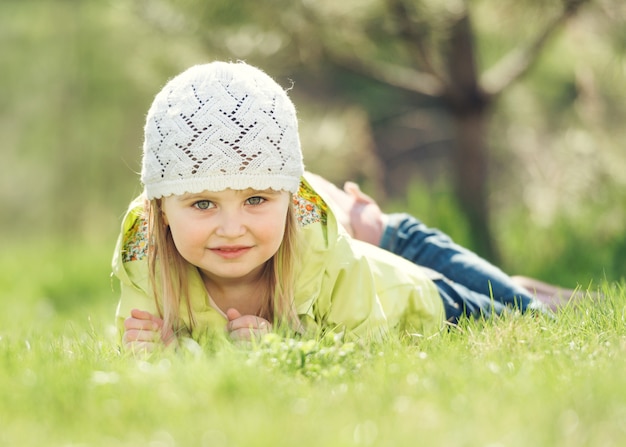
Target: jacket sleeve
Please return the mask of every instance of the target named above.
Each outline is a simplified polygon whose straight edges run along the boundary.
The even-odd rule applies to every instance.
[[[436,277],[422,267],[383,249],[358,241],[352,242],[367,260],[376,286],[376,292],[390,326],[399,330],[424,336],[430,336],[440,331],[444,325],[445,313],[442,301],[436,286],[432,279]]]
[[[318,308],[321,314],[324,326],[337,331],[345,331],[348,335],[360,338],[379,340],[387,334],[388,328],[388,323],[373,283],[370,269],[366,259],[350,256],[345,256],[347,252],[343,251],[329,259],[321,286],[322,290]]]
[[[123,332],[124,328],[123,324],[125,319],[130,316],[131,309],[138,309],[147,311],[154,315],[159,315],[154,298],[148,294],[148,290],[147,263],[142,261],[134,261],[130,263],[125,263],[123,274],[118,275],[120,282],[120,297],[116,311],[116,324],[119,330]],[[132,275],[133,280],[129,279]]]
[[[357,337],[377,340],[382,338],[392,330],[404,330],[428,336],[440,331],[443,321],[443,309],[440,298],[434,285],[417,266],[396,256],[368,244],[361,243],[350,238],[340,238],[336,246],[329,254],[321,285],[317,308],[318,316],[324,326],[337,330],[344,330],[348,333]]]
[[[120,298],[116,312],[116,325],[123,333],[123,321],[130,316],[130,311],[135,308],[144,310],[158,316],[158,309],[150,291],[148,274],[147,255],[143,223],[142,217],[142,203],[140,198],[131,203],[130,207],[123,221],[121,230],[114,253],[112,263],[113,275],[120,281]]]

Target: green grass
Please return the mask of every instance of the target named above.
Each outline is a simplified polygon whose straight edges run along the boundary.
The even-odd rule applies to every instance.
[[[395,339],[380,345],[343,344],[334,340],[300,341],[271,337],[254,347],[206,348],[194,354],[163,353],[139,359],[119,352],[112,324],[116,297],[108,278],[109,246],[67,247],[43,243],[38,250],[6,250],[0,257],[0,296],[4,309],[0,319],[0,446],[404,446],[427,445],[500,446],[621,446],[626,440],[626,326],[624,320],[626,296],[622,283],[603,283],[604,302],[565,309],[557,319],[515,315],[488,322],[465,321],[459,328],[430,339]]]

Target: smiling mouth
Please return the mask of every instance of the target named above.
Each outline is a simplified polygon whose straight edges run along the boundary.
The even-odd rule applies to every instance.
[[[241,247],[218,247],[209,249],[214,253],[222,257],[230,259],[238,257],[248,252],[252,247]]]

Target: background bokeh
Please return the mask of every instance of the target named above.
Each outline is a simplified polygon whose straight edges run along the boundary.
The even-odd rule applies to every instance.
[[[465,216],[459,209],[452,186],[450,159],[454,152],[453,129],[444,104],[426,96],[411,95],[338,64],[336,56],[341,48],[379,60],[402,59],[402,50],[385,31],[393,25],[385,2],[372,0],[262,2],[134,0],[69,1],[6,0],[0,3],[0,129],[2,152],[0,167],[0,242],[5,258],[48,248],[61,254],[54,275],[73,275],[64,250],[71,250],[73,260],[97,257],[104,284],[108,287],[108,263],[126,204],[142,190],[138,180],[144,116],[154,95],[167,79],[191,65],[216,59],[245,60],[264,69],[290,92],[298,109],[307,167],[340,184],[346,179],[356,180],[388,210],[408,210],[473,248]],[[626,86],[626,6],[619,0],[586,1],[569,20],[561,22],[525,75],[504,91],[492,109],[487,132],[490,169],[488,195],[493,236],[500,249],[500,263],[506,270],[572,286],[622,279],[626,259],[626,154],[625,150]],[[515,48],[525,46],[554,12],[556,3],[479,0],[470,4],[478,64],[486,68]],[[464,1],[414,2],[429,31],[441,29],[442,19],[463,9]]]

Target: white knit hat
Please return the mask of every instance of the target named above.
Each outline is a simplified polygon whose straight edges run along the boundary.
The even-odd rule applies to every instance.
[[[213,62],[209,64],[193,66],[169,81],[156,96],[148,113],[146,122],[141,179],[148,199],[205,191],[220,191],[228,188],[238,190],[250,188],[259,190],[270,189],[296,192],[304,170],[295,108],[284,90],[271,78],[260,70],[244,63]]]

